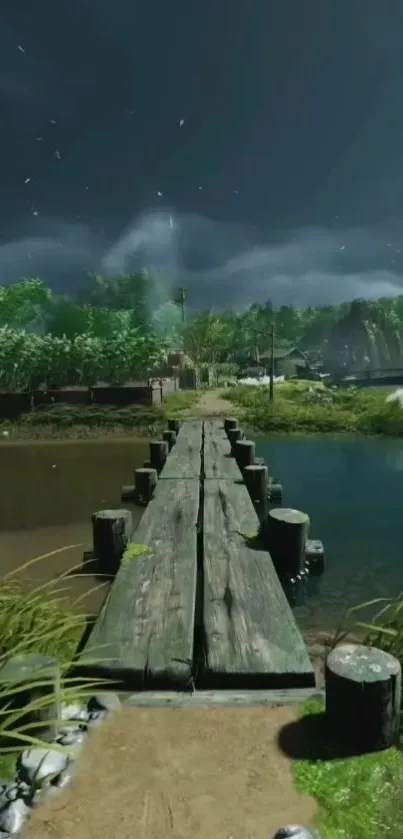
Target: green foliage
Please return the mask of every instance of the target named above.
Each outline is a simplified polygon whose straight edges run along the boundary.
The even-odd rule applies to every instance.
[[[52,300],[52,292],[46,287],[41,279],[23,279],[21,282],[6,286],[0,285],[0,326],[7,326],[16,329],[24,329],[39,319],[44,316]]]
[[[322,383],[300,382],[290,382],[275,385],[274,402],[270,402],[268,388],[260,386],[238,386],[225,391],[225,398],[242,408],[243,420],[263,432],[340,433],[356,433],[381,434],[391,436],[403,436],[403,410],[398,403],[386,403],[387,392],[383,389],[361,390],[353,389],[327,389]]]
[[[147,337],[135,329],[117,332],[104,339],[86,333],[77,335],[71,339],[48,334],[43,336],[28,332],[15,330],[7,326],[0,328],[0,387],[9,390],[33,390],[44,384],[48,387],[72,385],[92,385],[101,380],[111,384],[122,384],[130,380],[147,378],[164,359],[166,347],[163,341],[152,334]]]
[[[135,544],[131,543],[127,548],[124,553],[122,559],[122,565],[130,565],[138,556],[152,552],[148,546],[140,544]]]
[[[386,836],[390,839],[400,839],[402,834],[403,814],[403,798],[401,792],[403,785],[403,755],[399,750],[392,748],[382,752],[358,757],[335,760],[305,760],[295,761],[293,765],[294,782],[300,792],[314,796],[319,803],[319,814],[316,826],[322,839],[373,839]],[[302,708],[302,715],[320,714],[324,712],[322,703],[315,701],[309,701]]]
[[[80,676],[72,677],[67,675],[75,659],[77,649],[89,616],[82,612],[82,596],[72,603],[66,599],[66,581],[81,573],[81,567],[71,568],[57,578],[33,587],[27,584],[27,572],[36,564],[44,564],[57,554],[81,546],[72,544],[31,560],[2,577],[0,581],[0,667],[10,658],[32,652],[51,656],[59,662],[62,678],[60,700],[69,703],[82,700],[108,684],[107,679],[94,680]],[[17,681],[0,685],[0,738],[2,745],[0,752],[0,767],[3,772],[13,771],[16,754],[29,744],[43,746],[42,742],[27,731],[26,714],[44,708],[53,703],[53,697],[49,695],[34,699],[21,710],[15,708],[15,701],[20,691],[33,689],[35,685],[22,685]],[[37,673],[36,682],[45,686],[49,683],[48,675]],[[33,729],[41,723],[30,723],[29,728]],[[62,725],[62,720],[55,720],[55,724]],[[14,753],[14,760],[10,761],[10,753]],[[54,746],[46,744],[47,749]]]

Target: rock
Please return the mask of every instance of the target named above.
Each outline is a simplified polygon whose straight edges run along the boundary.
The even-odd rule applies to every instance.
[[[0,830],[13,835],[18,834],[21,830],[29,814],[30,809],[20,797],[19,799],[9,802],[0,812]]]
[[[70,720],[72,721],[76,721],[84,719],[87,717],[87,712],[84,706],[81,703],[77,702],[76,703],[66,704],[62,706],[61,715],[61,720],[66,721]]]
[[[103,694],[99,694],[91,697],[88,703],[88,711],[91,712],[103,711],[110,713],[117,711],[121,709],[121,702],[116,693],[105,693]]]
[[[96,726],[103,722],[107,715],[107,711],[94,711],[89,714],[88,726],[92,727]]]
[[[287,826],[280,827],[274,835],[273,839],[315,839],[315,834],[311,832],[308,828],[298,825],[285,825]]]
[[[80,732],[74,736],[68,735],[63,737],[58,741],[67,748],[70,759],[76,759],[81,749],[83,743],[85,739],[85,732]]]
[[[68,764],[68,756],[59,751],[42,748],[32,748],[23,752],[20,759],[19,768],[19,773],[22,781],[27,781],[30,785],[40,786],[44,785],[54,777],[62,773]]]

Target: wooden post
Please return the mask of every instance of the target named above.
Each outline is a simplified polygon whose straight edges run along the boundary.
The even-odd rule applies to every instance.
[[[305,550],[306,561],[308,565],[310,574],[319,575],[324,572],[324,547],[322,541],[307,538]]]
[[[283,491],[282,484],[278,483],[274,478],[269,481],[269,498],[271,502],[282,502]]]
[[[95,512],[92,516],[93,542],[93,553],[97,560],[100,573],[109,576],[114,576],[119,568],[120,562],[131,535],[132,529],[132,516],[130,511],[125,509],[110,509]]]
[[[348,749],[362,753],[384,749],[396,744],[399,728],[401,689],[401,664],[395,657],[385,651],[357,644],[340,644],[328,655],[325,670],[326,718],[330,736],[335,742]]]
[[[249,465],[245,467],[243,475],[245,483],[252,501],[255,504],[261,504],[267,500],[268,484],[268,470],[266,465]]]
[[[26,729],[24,733],[32,737],[49,742],[54,740],[58,733],[57,721],[61,719],[61,674],[58,662],[49,656],[35,653],[23,653],[12,657],[0,667],[0,689],[11,693],[9,697],[5,694],[0,703],[2,707],[9,705],[9,714],[26,708],[28,712],[17,719],[14,726],[17,730],[23,725],[41,723],[41,725]],[[4,738],[0,736],[0,747],[22,745],[21,740],[13,741],[10,737]],[[30,710],[29,705],[36,700],[39,705],[42,698],[46,704],[42,707],[38,707]],[[24,690],[12,696],[12,691],[25,686]],[[6,724],[7,717],[3,716]]]
[[[149,444],[149,467],[156,469],[158,475],[162,470],[162,469],[165,464],[168,454],[168,442],[165,440],[152,440]]]
[[[152,468],[137,468],[134,473],[135,489],[135,498],[138,503],[146,505],[148,504],[152,497],[156,487],[158,478],[156,469]]]
[[[175,431],[176,435],[179,433],[180,427],[180,423],[179,419],[171,418],[172,419],[168,419],[168,430]]]
[[[233,430],[237,428],[238,428],[238,420],[233,417],[229,417],[224,419],[224,429],[227,435],[229,430]]]
[[[309,529],[310,521],[307,514],[297,510],[286,508],[276,508],[269,511],[265,528],[265,542],[274,564],[279,573],[293,577],[303,571],[305,563],[305,547]]]
[[[250,440],[237,440],[234,444],[234,455],[241,473],[245,467],[254,465],[255,456],[255,442]]]
[[[145,468],[149,468],[151,467],[151,463],[149,459],[144,461],[143,462],[143,467]]]
[[[171,450],[175,444],[176,440],[176,432],[173,430],[165,430],[162,435],[164,440],[168,443],[168,448],[170,452]]]
[[[241,439],[242,435],[241,429],[240,428],[237,428],[233,429],[229,429],[227,433],[228,438],[231,445],[231,453],[233,456],[234,452],[234,446],[237,441]]]
[[[121,489],[121,501],[134,501],[134,492],[135,490],[134,485],[123,485]]]

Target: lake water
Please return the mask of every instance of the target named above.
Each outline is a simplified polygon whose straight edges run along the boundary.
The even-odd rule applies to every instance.
[[[297,508],[309,514],[311,521],[311,537],[321,539],[325,547],[325,572],[318,583],[316,592],[301,606],[295,609],[298,622],[304,629],[333,628],[347,608],[377,597],[395,597],[403,588],[403,440],[299,438],[274,438],[269,440],[257,440],[256,453],[266,459],[270,472],[283,484],[283,506]],[[368,617],[360,614],[357,620]]]
[[[83,552],[92,549],[91,514],[100,509],[121,507],[120,493],[122,484],[133,484],[133,472],[148,457],[148,442],[114,440],[38,442],[0,445],[0,574],[4,574],[31,559],[64,546],[79,546],[31,566],[24,575],[30,582],[39,583],[52,579],[82,562]],[[82,604],[83,611],[94,613],[99,610],[106,593],[106,585],[99,586],[99,579],[81,576],[68,580],[69,595],[72,599],[85,594]],[[143,510],[132,505],[134,523],[139,520]]]
[[[304,605],[295,609],[299,624],[304,630],[329,629],[335,626],[347,607],[380,596],[394,596],[403,589],[403,440],[370,440],[273,438],[269,440],[257,439],[257,454],[265,457],[271,471],[283,485],[283,504],[306,511],[311,519],[311,537],[324,540],[326,555],[325,573],[318,583],[317,590]],[[120,487],[133,482],[133,472],[148,456],[148,441],[96,441],[0,444],[0,573],[4,574],[31,558],[64,546],[78,543],[79,547],[30,568],[29,578],[38,581],[47,580],[81,562],[83,551],[91,549],[91,514],[98,509],[120,506]],[[72,595],[89,593],[83,605],[90,613],[99,610],[106,588],[92,591],[95,579],[82,577],[68,582]],[[142,510],[132,507],[134,521],[139,519]]]

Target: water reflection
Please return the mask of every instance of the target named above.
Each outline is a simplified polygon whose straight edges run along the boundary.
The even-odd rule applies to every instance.
[[[311,515],[311,537],[322,539],[325,544],[326,569],[315,595],[295,610],[299,623],[305,628],[326,627],[333,628],[348,607],[378,597],[394,597],[403,589],[403,473],[397,464],[403,465],[403,445],[401,440],[283,439],[270,439],[257,441],[257,454],[265,457],[273,472],[283,485],[283,505],[302,509]],[[366,619],[371,615],[368,611],[359,618]]]

